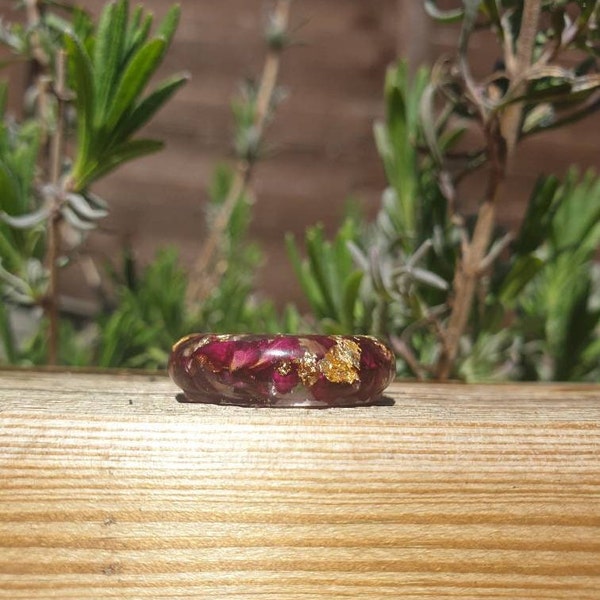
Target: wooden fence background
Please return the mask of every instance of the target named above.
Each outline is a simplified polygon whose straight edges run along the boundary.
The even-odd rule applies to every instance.
[[[424,13],[421,2],[406,0],[295,0],[291,11],[295,37],[302,42],[285,52],[282,65],[282,83],[289,93],[267,135],[273,153],[259,165],[253,187],[257,198],[252,233],[265,249],[266,262],[260,274],[261,288],[281,302],[299,295],[284,251],[283,236],[287,230],[300,235],[306,226],[321,220],[333,232],[349,196],[357,198],[371,215],[376,211],[385,182],[372,137],[372,123],[383,114],[382,91],[385,69],[399,55],[408,56],[412,64],[429,63],[456,45],[456,30],[434,25]],[[231,158],[232,121],[228,105],[242,79],[259,75],[264,55],[262,29],[270,3],[264,0],[182,0],[183,19],[163,71],[188,70],[193,79],[149,126],[147,134],[166,139],[167,150],[118,171],[95,189],[111,204],[111,215],[89,241],[95,257],[116,256],[124,243],[131,243],[141,260],[148,260],[159,247],[172,243],[180,247],[184,263],[190,265],[202,241],[205,192],[215,165]],[[597,139],[600,121],[597,117],[559,132],[530,140],[521,148],[502,212],[503,219],[514,222],[535,178],[542,172],[563,172],[569,164],[600,167]],[[495,49],[475,39],[474,71],[489,69],[496,59]],[[170,2],[146,0],[142,3],[159,16],[164,15]],[[477,199],[477,185],[465,188],[462,201],[471,206]],[[24,76],[16,69],[9,72],[17,89]],[[102,3],[85,0],[82,4],[96,14]],[[10,16],[12,2],[0,1],[0,13]],[[82,276],[74,272],[70,287],[73,292]],[[18,90],[12,89],[13,103]]]

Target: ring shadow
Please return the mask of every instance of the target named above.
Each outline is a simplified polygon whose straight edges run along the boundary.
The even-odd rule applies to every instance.
[[[175,395],[177,402],[184,404],[210,404],[220,406],[238,406],[244,408],[266,408],[289,409],[300,408],[322,410],[326,410],[338,408],[357,408],[380,407],[391,406],[395,405],[395,400],[388,396],[383,395],[369,404],[354,406],[331,406],[311,407],[301,406],[271,407],[264,405],[253,405],[251,406],[247,404],[223,403],[216,401],[209,400],[203,401],[191,400],[183,393],[181,392]]]

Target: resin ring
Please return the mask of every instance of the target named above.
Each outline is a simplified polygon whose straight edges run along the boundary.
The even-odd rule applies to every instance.
[[[379,399],[383,391],[392,380],[395,372],[395,359],[390,349],[376,338],[368,336],[303,335],[264,335],[242,334],[238,335],[194,334],[180,339],[173,347],[169,362],[169,373],[174,382],[182,388],[188,401],[221,404],[268,407],[345,407],[371,404]]]

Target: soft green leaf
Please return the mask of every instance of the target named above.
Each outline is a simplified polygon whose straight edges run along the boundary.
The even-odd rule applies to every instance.
[[[555,209],[555,204],[560,183],[556,177],[541,177],[537,181],[529,199],[526,212],[516,239],[513,245],[515,252],[524,255],[533,251],[547,238],[552,215]]]
[[[564,335],[558,346],[560,350],[556,359],[554,378],[561,381],[574,379],[582,375],[577,371],[582,369],[581,358],[587,347],[596,339],[595,330],[600,320],[600,310],[589,311],[589,300],[591,292],[591,282],[589,278],[578,290],[570,305],[570,309],[563,314],[564,325],[563,329]]]
[[[4,301],[0,301],[0,337],[4,349],[4,353],[8,364],[15,364],[17,361],[17,347],[15,337],[11,325],[8,305]]]
[[[93,65],[96,84],[96,108],[95,123],[97,127],[101,125],[110,105],[120,74],[122,54],[126,29],[128,8],[126,0],[117,0],[106,5],[101,15],[97,30],[94,50]]]
[[[325,315],[326,310],[323,298],[321,292],[306,263],[302,260],[293,235],[288,234],[285,236],[286,250],[294,271],[306,297],[314,312],[319,316]]]
[[[123,143],[111,149],[108,155],[104,156],[98,161],[91,164],[88,170],[83,174],[79,180],[79,189],[83,189],[94,181],[130,160],[151,154],[161,150],[164,146],[163,142],[147,139],[135,139]]]
[[[131,23],[128,30],[126,47],[124,55],[124,64],[128,63],[131,58],[147,40],[153,23],[153,15],[149,12],[138,25],[134,27]],[[141,5],[139,10],[143,12]],[[135,10],[134,17],[137,12],[137,10]]]
[[[133,57],[127,66],[117,87],[105,125],[109,130],[113,128],[125,113],[131,110],[138,96],[142,93],[150,78],[158,66],[165,47],[165,41],[161,39],[154,39],[145,44]]]
[[[176,4],[171,7],[163,20],[158,27],[156,32],[157,36],[162,38],[166,42],[165,50],[169,47],[178,26],[181,13],[181,8],[179,4]]]
[[[28,282],[10,272],[6,269],[4,267],[0,258],[0,280],[2,280],[16,291],[21,294],[25,297],[30,298],[31,292],[31,288],[28,283]]]
[[[518,258],[505,278],[500,289],[499,296],[501,302],[504,306],[511,307],[518,299],[519,295],[530,281],[541,271],[544,266],[544,261],[530,254]]]
[[[344,285],[342,311],[342,320],[346,333],[352,333],[355,329],[356,307],[359,296],[360,287],[364,277],[364,273],[360,271],[353,271],[346,279]]]
[[[8,232],[4,231],[0,227],[0,261],[4,260],[9,268],[15,269],[22,262],[22,257],[12,240],[7,237]]]
[[[429,84],[424,91],[421,98],[421,121],[424,135],[431,155],[438,165],[441,165],[443,160],[442,152],[439,143],[438,136],[435,124],[434,111],[435,85]]]
[[[8,95],[8,84],[4,81],[0,81],[0,117],[4,118],[7,103]]]
[[[7,166],[0,159],[0,209],[10,214],[12,214],[18,210],[20,204],[19,199],[19,186],[12,173]]]
[[[577,172],[573,170],[561,188],[560,192],[562,199],[556,210],[552,223],[552,238],[556,249],[560,251],[572,248],[577,248],[582,252],[593,252],[599,243],[600,231],[600,182],[593,172],[589,172],[580,181]]]
[[[124,116],[117,128],[114,137],[117,141],[123,140],[133,134],[149,121],[156,113],[189,78],[188,74],[178,74],[163,82],[134,108],[132,112]]]
[[[310,228],[306,234],[305,240],[307,252],[308,262],[312,274],[325,303],[328,314],[333,316],[337,314],[337,306],[333,296],[332,292],[330,263],[324,255],[329,249],[326,245],[323,238],[323,231],[322,227],[319,226]]]
[[[69,60],[69,70],[71,77],[71,86],[76,96],[75,103],[77,110],[77,136],[78,140],[77,153],[73,170],[73,176],[76,182],[90,155],[93,141],[93,130],[95,94],[91,61],[79,39],[70,34],[65,34],[65,46]]]

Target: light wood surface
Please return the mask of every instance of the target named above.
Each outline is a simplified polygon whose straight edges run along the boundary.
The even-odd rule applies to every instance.
[[[395,404],[364,409],[304,410],[267,410],[185,404],[175,401],[176,389],[165,377],[0,371],[0,599],[208,598],[282,600],[371,598],[418,599],[600,599],[600,386],[477,386],[395,383],[388,391]]]

